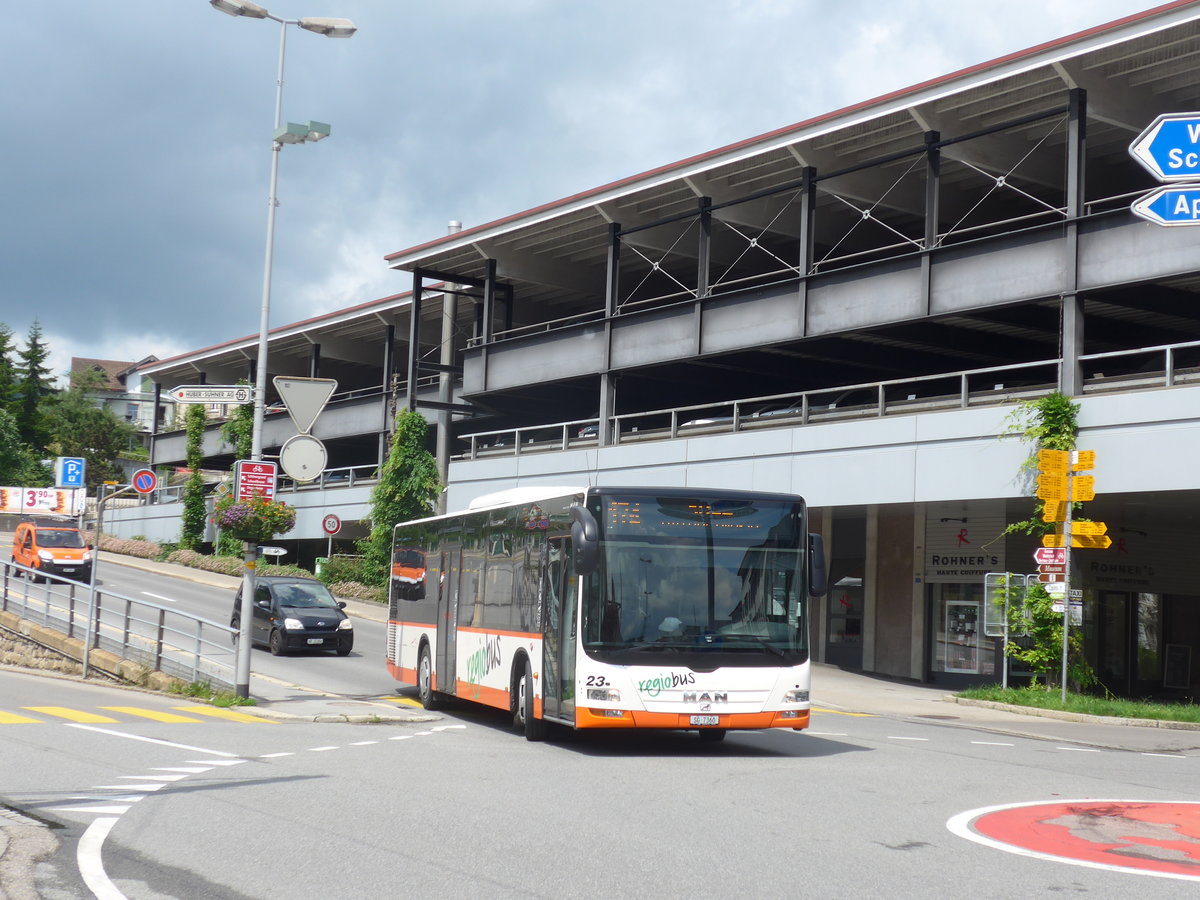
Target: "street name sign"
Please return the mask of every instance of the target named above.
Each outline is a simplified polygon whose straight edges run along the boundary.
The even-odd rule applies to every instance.
[[[1130,145],[1129,153],[1161,182],[1175,182],[1200,181],[1200,112],[1183,112],[1159,115]]]
[[[183,385],[171,389],[170,397],[179,403],[198,403],[243,405],[253,401],[253,391],[251,387],[246,385]]]

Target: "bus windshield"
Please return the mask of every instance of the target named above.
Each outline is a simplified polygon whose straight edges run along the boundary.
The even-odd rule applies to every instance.
[[[738,657],[775,655],[793,665],[807,658],[807,596],[804,563],[807,540],[803,506],[790,501],[636,497],[605,496],[599,517],[603,550],[597,570],[587,578],[583,613],[584,647],[592,656],[627,661],[647,653],[701,653],[713,664],[712,653],[726,653]]]

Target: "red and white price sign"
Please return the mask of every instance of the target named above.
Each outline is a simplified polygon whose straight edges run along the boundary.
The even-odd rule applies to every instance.
[[[270,500],[275,498],[278,469],[277,463],[272,461],[260,461],[240,460],[235,463],[234,472],[234,496],[239,503],[257,496],[263,496]]]
[[[331,536],[335,535],[340,531],[341,525],[340,518],[335,514],[330,513],[323,516],[322,526],[325,533]]]

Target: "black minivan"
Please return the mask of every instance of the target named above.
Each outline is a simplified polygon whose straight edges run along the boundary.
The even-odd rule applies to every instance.
[[[354,637],[353,624],[344,611],[346,604],[335,599],[325,584],[317,580],[293,576],[258,576],[256,580],[251,636],[252,644],[266,645],[273,655],[282,655],[294,650],[335,650],[339,656],[347,656],[352,650]],[[242,592],[240,587],[235,597],[230,625],[239,630]]]

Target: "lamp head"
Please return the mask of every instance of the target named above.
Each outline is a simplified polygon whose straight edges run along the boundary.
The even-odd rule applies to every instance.
[[[357,31],[356,27],[350,19],[338,18],[306,17],[299,20],[297,24],[303,29],[330,37],[339,38],[349,38]],[[209,0],[215,3],[217,0]]]
[[[261,6],[248,0],[210,0],[210,4],[216,9],[232,16],[243,16],[260,19],[267,18],[268,10]]]

